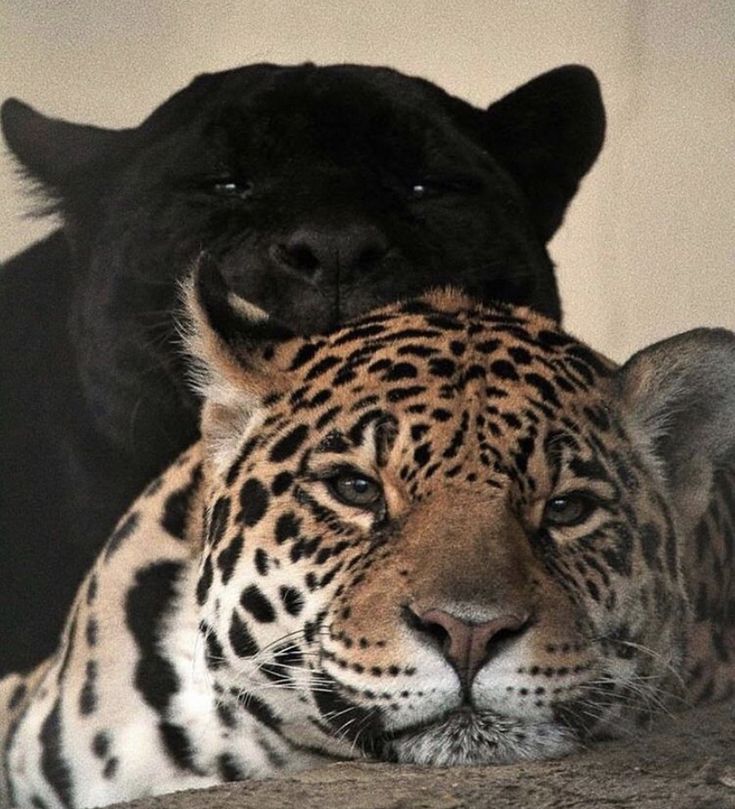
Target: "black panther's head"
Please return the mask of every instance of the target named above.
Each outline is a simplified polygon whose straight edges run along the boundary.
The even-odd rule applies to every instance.
[[[201,76],[166,102],[138,127],[115,132],[46,118],[18,101],[6,102],[2,123],[8,144],[29,174],[45,186],[62,214],[79,275],[72,322],[81,380],[100,429],[114,444],[124,443],[132,407],[147,409],[160,421],[163,407],[180,414],[182,402],[193,404],[179,372],[173,325],[177,282],[203,250],[215,258],[231,288],[298,332],[320,331],[379,304],[451,281],[482,301],[495,298],[531,305],[552,317],[561,314],[553,271],[545,247],[602,144],[604,117],[596,79],[585,67],[564,67],[539,77],[484,110],[452,97],[431,83],[387,69],[349,65],[281,67],[264,64]]]

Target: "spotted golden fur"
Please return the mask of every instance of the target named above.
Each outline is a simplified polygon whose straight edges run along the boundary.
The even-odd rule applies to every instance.
[[[727,332],[698,330],[647,349],[619,369],[539,315],[510,307],[485,308],[450,290],[388,307],[329,334],[306,339],[287,337],[230,300],[212,270],[203,270],[189,291],[190,345],[197,358],[194,379],[205,397],[201,440],[144,492],[122,520],[78,594],[58,654],[27,680],[13,676],[0,687],[6,711],[3,750],[7,790],[19,806],[76,807],[304,768],[331,759],[366,755],[425,764],[491,763],[566,754],[600,733],[620,732],[668,703],[686,700],[685,679],[696,696],[721,693],[729,681],[728,608],[732,511],[727,478],[718,478],[722,496],[702,519],[717,474],[733,445],[735,338]]]

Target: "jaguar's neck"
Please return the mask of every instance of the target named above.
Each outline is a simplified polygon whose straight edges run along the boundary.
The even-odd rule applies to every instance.
[[[693,532],[683,556],[683,563],[692,608],[692,622],[688,640],[686,674],[690,699],[694,702],[727,698],[735,694],[735,584],[735,466],[730,466],[716,474],[710,507]]]

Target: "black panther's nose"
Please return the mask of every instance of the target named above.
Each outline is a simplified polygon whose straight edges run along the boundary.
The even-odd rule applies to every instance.
[[[352,225],[341,228],[327,228],[303,227],[294,231],[284,241],[273,245],[271,255],[275,262],[282,267],[312,279],[321,276],[348,275],[353,273],[370,271],[381,261],[388,251],[388,241],[379,229],[371,225]]]

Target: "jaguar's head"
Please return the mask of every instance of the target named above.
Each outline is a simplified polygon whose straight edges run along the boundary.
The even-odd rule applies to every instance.
[[[262,312],[228,293],[215,269],[204,264],[188,288],[189,347],[196,360],[195,377],[205,400],[202,423],[207,501],[198,596],[209,667],[222,701],[254,710],[290,739],[343,754],[356,751],[404,761],[439,765],[500,762],[565,754],[582,740],[639,718],[660,706],[678,689],[689,605],[681,563],[682,545],[705,507],[714,467],[735,439],[735,337],[726,331],[698,330],[648,348],[619,369],[531,310],[501,305],[488,309],[449,289],[379,310],[331,333],[298,339],[271,325]]]

